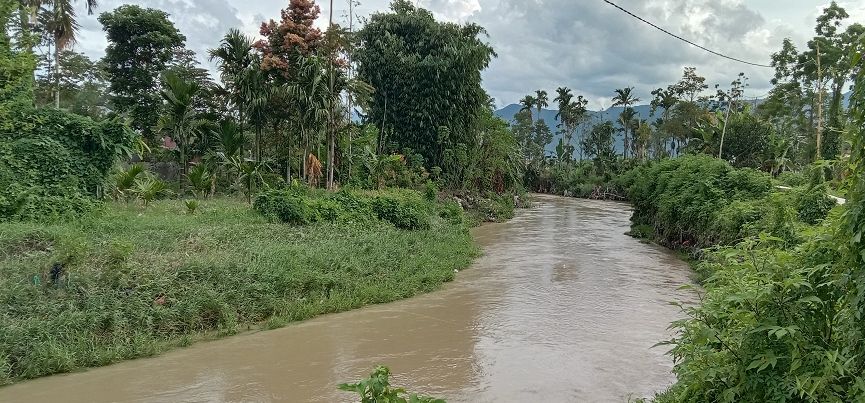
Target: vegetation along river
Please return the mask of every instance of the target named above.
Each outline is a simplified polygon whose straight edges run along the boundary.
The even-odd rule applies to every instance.
[[[672,363],[664,347],[651,347],[670,336],[667,326],[681,314],[669,301],[693,298],[679,286],[689,283],[690,269],[670,251],[628,237],[629,207],[620,203],[538,196],[539,206],[520,211],[512,221],[475,228],[475,238],[485,251],[471,269],[462,273],[445,290],[408,300],[319,318],[279,329],[242,335],[173,351],[155,358],[136,360],[77,373],[49,377],[0,388],[0,401],[111,402],[185,402],[354,401],[356,396],[336,390],[336,384],[365,377],[376,364],[386,364],[395,372],[391,383],[456,402],[542,401],[549,402],[621,402],[659,392],[673,382]]]

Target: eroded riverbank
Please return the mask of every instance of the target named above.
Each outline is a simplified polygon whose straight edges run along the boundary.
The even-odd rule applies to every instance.
[[[276,330],[245,335],[197,345],[150,359],[131,361],[78,373],[45,378],[0,388],[0,401],[132,402],[222,401],[353,401],[353,396],[335,390],[336,384],[365,376],[375,364],[388,364],[395,373],[394,383],[415,391],[443,397],[452,402],[547,401],[622,401],[661,390],[673,381],[671,360],[662,348],[650,347],[669,336],[667,325],[679,317],[678,310],[666,302],[690,296],[678,286],[689,282],[690,269],[670,251],[627,237],[629,213],[627,206],[619,203],[539,196],[539,207],[521,211],[511,222],[484,226],[475,230],[476,239],[486,254],[444,290],[408,300],[322,317]]]

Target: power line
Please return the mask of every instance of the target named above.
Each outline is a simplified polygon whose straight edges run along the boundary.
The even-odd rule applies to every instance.
[[[682,37],[672,33],[665,29],[654,24],[608,0],[602,0],[605,2],[633,17],[675,38],[715,55],[746,64],[761,67],[772,68],[774,66],[757,63],[755,63],[743,60],[720,53],[707,48]]]

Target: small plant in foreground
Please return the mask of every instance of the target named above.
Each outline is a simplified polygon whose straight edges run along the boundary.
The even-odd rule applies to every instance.
[[[370,375],[370,377],[353,384],[343,384],[339,385],[339,389],[345,391],[358,393],[361,397],[361,403],[445,403],[445,400],[414,394],[410,394],[402,388],[391,387],[389,383],[390,370],[384,366],[378,366]]]
[[[198,200],[194,199],[187,199],[189,200],[184,200],[184,206],[185,204],[187,214],[192,215],[194,215],[198,208],[200,203]]]

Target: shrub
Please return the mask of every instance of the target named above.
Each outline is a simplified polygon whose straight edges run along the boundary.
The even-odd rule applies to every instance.
[[[339,385],[339,389],[344,391],[357,393],[361,399],[361,403],[375,403],[382,402],[405,403],[409,402],[414,403],[445,403],[445,400],[414,394],[410,394],[401,388],[391,387],[389,382],[390,370],[386,367],[378,365],[368,378],[352,384],[343,384]]]
[[[464,213],[461,205],[457,202],[453,200],[449,200],[439,206],[439,217],[440,217],[453,223],[457,223],[462,222],[464,217]]]
[[[806,185],[810,181],[804,174],[800,172],[795,172],[787,171],[780,174],[777,179],[781,184],[792,187],[797,187]]]
[[[388,194],[375,197],[372,203],[372,209],[380,219],[390,222],[397,228],[410,230],[427,229],[430,227],[430,221],[427,209],[423,202],[419,200],[413,200]]]
[[[755,216],[754,211],[738,212],[731,211],[729,206],[735,201],[750,203],[766,197],[771,189],[771,181],[768,175],[752,169],[734,169],[727,162],[703,155],[697,155],[665,160],[649,166],[636,168],[629,191],[629,197],[634,207],[632,221],[634,225],[649,225],[654,227],[658,241],[671,246],[682,245],[700,247],[729,242],[741,238],[741,224]]]
[[[438,194],[438,188],[434,182],[428,179],[424,186],[424,198],[428,201],[432,202],[435,201]]]
[[[298,225],[303,225],[314,221],[312,218],[312,211],[303,196],[298,196],[289,191],[284,190],[280,191],[271,191],[263,193],[256,197],[253,206],[255,210],[268,217],[283,223]]]
[[[799,219],[808,224],[814,225],[826,218],[830,210],[836,206],[836,201],[829,197],[827,193],[828,190],[826,184],[821,184],[809,188],[801,192],[798,197],[796,204]]]
[[[103,184],[120,151],[127,149],[134,141],[134,133],[121,123],[111,120],[97,123],[88,118],[49,108],[35,110],[31,107],[18,106],[9,109],[5,108],[0,109],[0,188],[4,189],[4,195],[0,200],[0,219],[35,219],[48,220],[80,214],[93,208],[95,204],[92,198]]]

